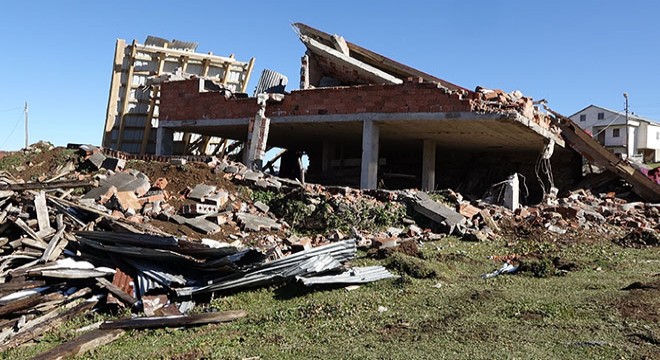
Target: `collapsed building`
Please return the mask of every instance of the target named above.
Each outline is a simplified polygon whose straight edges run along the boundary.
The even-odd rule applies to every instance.
[[[337,35],[331,35],[298,22],[294,27],[307,50],[301,60],[300,89],[285,93],[283,86],[263,86],[250,98],[243,89],[229,86],[215,77],[189,75],[187,79],[170,78],[158,84],[159,111],[154,150],[157,155],[185,154],[180,144],[181,134],[199,134],[204,139],[223,138],[222,155],[227,148],[226,138],[242,142],[242,161],[251,168],[272,169],[273,160],[264,165],[265,152],[272,147],[287,149],[276,157],[280,159],[279,175],[329,185],[347,185],[365,189],[418,187],[424,190],[451,188],[466,194],[482,196],[495,184],[520,182],[528,201],[536,201],[555,188],[564,189],[581,180],[584,152],[593,153],[593,144],[578,136],[570,137],[583,146],[568,144],[558,122],[571,120],[541,110],[542,104],[518,91],[509,93],[478,87],[473,91],[415,69],[349,42]],[[624,177],[634,177],[644,189],[635,192],[646,198],[657,197],[660,192],[618,159],[612,159],[596,150],[597,157],[605,167]],[[300,159],[302,154],[308,155],[309,163],[307,169]]]

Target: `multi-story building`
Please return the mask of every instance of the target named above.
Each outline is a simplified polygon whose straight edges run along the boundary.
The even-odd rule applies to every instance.
[[[628,114],[627,121],[625,112],[616,111],[594,105],[590,105],[570,116],[571,120],[587,131],[603,145],[615,153],[625,157],[640,157],[646,162],[660,162],[660,123],[652,120],[646,119],[632,113]]]

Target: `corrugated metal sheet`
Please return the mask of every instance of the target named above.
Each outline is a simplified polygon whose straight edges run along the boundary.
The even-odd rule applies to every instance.
[[[351,268],[341,274],[309,277],[299,276],[295,278],[307,286],[317,285],[338,284],[362,284],[390,278],[398,278],[399,276],[392,274],[388,270],[381,266],[371,266],[367,267],[363,267]]]
[[[255,90],[254,97],[258,94],[266,92],[267,93],[275,92],[276,93],[283,93],[284,89],[288,82],[288,78],[284,75],[275,71],[267,69],[263,69],[261,76]]]

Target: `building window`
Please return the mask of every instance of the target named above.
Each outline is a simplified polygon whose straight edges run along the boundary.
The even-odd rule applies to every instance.
[[[615,137],[620,137],[620,129],[613,129],[612,136]]]
[[[581,116],[580,114],[580,122],[585,122],[586,120],[586,114],[582,114]]]
[[[603,120],[604,118],[604,112],[599,112],[597,115],[597,119],[599,120]]]

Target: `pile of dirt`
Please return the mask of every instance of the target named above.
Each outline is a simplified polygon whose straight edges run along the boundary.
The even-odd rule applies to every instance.
[[[660,246],[660,236],[657,231],[653,230],[645,229],[635,229],[626,235],[626,236],[615,239],[614,242],[623,247],[637,248],[656,247]]]

